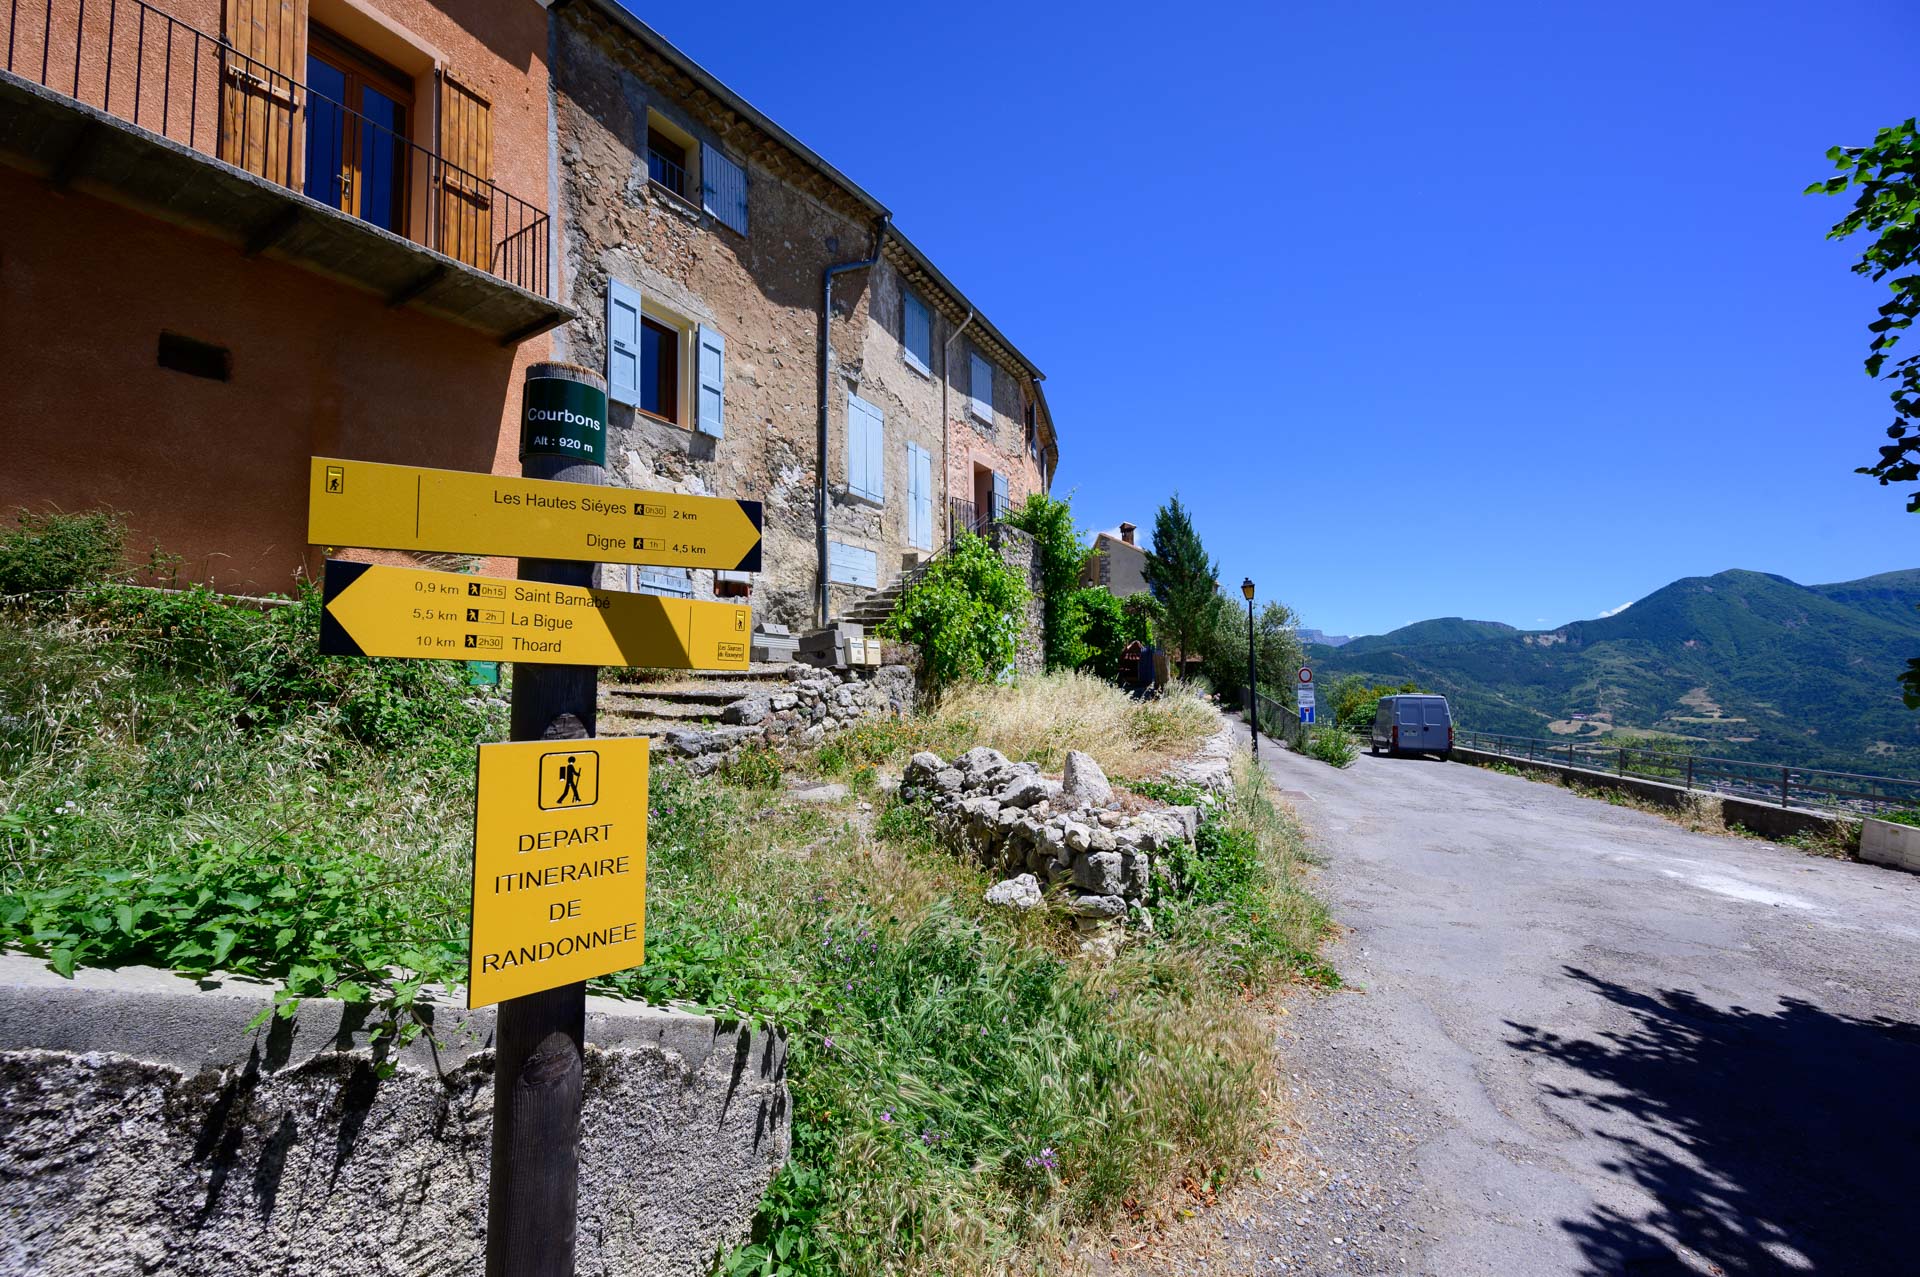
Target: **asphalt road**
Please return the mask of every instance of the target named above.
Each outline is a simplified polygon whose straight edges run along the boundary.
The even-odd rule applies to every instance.
[[[1268,746],[1262,755],[1327,861],[1318,885],[1346,932],[1331,957],[1356,991],[1301,1001],[1283,1044],[1315,1191],[1289,1196],[1233,1238],[1234,1267],[1254,1271],[1470,1274],[1891,1274],[1920,1272],[1920,876],[1823,858],[1758,840],[1692,833],[1665,819],[1518,777],[1432,760],[1362,758],[1345,772]]]

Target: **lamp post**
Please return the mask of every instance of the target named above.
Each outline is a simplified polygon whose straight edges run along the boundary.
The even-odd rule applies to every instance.
[[[1253,604],[1256,588],[1250,577],[1243,579],[1242,592],[1247,602],[1248,616],[1248,703],[1253,755],[1257,760],[1259,735],[1254,620]]]

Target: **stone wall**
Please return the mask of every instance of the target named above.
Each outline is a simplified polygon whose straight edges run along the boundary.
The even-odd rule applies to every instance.
[[[1021,530],[997,522],[988,529],[988,538],[1002,558],[1028,586],[1029,599],[1023,615],[1018,618],[1019,632],[1016,643],[1015,671],[1022,676],[1042,672],[1045,660],[1044,639],[1044,582],[1034,537]]]
[[[318,999],[256,1031],[246,1025],[272,998],[272,986],[242,981],[195,981],[148,968],[83,972],[66,982],[31,958],[0,956],[0,1272],[101,1277],[153,1273],[187,1276],[479,1273],[484,1243],[492,1099],[492,1012],[437,1008],[435,1043],[418,1042],[399,1056],[392,1076],[379,1078],[355,1009]],[[745,1239],[761,1195],[789,1151],[789,1109],[782,1038],[683,1013],[591,997],[580,1172],[577,1271],[584,1275],[705,1275],[717,1249]]]
[[[1197,836],[1201,806],[1142,807],[1120,801],[1095,760],[1080,751],[1069,751],[1061,780],[1048,779],[1033,762],[1011,762],[997,750],[977,746],[949,762],[928,751],[914,755],[903,777],[902,795],[930,802],[944,842],[1003,879],[988,892],[988,901],[1027,909],[1051,903],[1074,919],[1076,929],[1111,946],[1114,923],[1152,929],[1151,910],[1170,874],[1169,852]],[[1213,803],[1211,793],[1202,793],[1202,806]]]
[[[718,768],[742,747],[755,744],[812,745],[831,733],[868,718],[884,716],[899,717],[912,712],[918,698],[913,673],[905,664],[828,669],[797,663],[791,667],[788,683],[744,696],[723,708],[720,727],[671,730],[657,740],[655,750],[682,757],[697,774]]]

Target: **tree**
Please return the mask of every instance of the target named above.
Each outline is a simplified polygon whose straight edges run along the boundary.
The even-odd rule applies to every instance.
[[[1256,614],[1252,637],[1255,672],[1261,692],[1291,710],[1295,702],[1294,689],[1305,652],[1297,634],[1297,617],[1288,606],[1271,600]],[[1246,684],[1249,640],[1248,623],[1244,608],[1223,597],[1214,625],[1204,643],[1204,663],[1202,669],[1214,692],[1237,702]]]
[[[1082,543],[1073,523],[1070,502],[1037,492],[1006,516],[1005,522],[1033,536],[1040,570],[1043,611],[1043,641],[1048,669],[1075,668],[1087,661],[1087,648],[1075,619],[1079,612],[1069,603],[1080,588],[1080,577],[1094,550]]]
[[[1203,655],[1204,639],[1211,634],[1225,601],[1218,595],[1218,563],[1209,560],[1189,515],[1176,494],[1156,512],[1152,551],[1147,555],[1144,572],[1150,590],[1163,611],[1161,634],[1183,660]]]
[[[1888,381],[1895,412],[1877,462],[1859,469],[1884,485],[1920,481],[1920,351],[1889,362],[1892,351],[1920,313],[1920,270],[1908,270],[1920,264],[1920,130],[1913,119],[1878,131],[1871,146],[1834,147],[1827,152],[1840,174],[1808,187],[1807,193],[1841,194],[1851,188],[1857,192],[1852,210],[1828,231],[1828,239],[1845,239],[1863,231],[1875,236],[1851,270],[1876,282],[1891,278],[1892,298],[1878,308],[1878,318],[1867,327],[1874,334],[1864,366],[1868,376]],[[1920,659],[1914,659],[1900,678],[1907,707],[1920,710]],[[1907,510],[1920,513],[1920,489],[1910,493]]]

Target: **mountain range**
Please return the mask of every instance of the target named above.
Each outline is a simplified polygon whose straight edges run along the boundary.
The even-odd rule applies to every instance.
[[[1838,584],[1803,586],[1778,575],[1734,570],[1673,582],[1614,615],[1540,631],[1454,617],[1422,621],[1382,635],[1355,638],[1339,646],[1308,644],[1309,661],[1323,690],[1347,673],[1394,685],[1409,681],[1449,695],[1460,728],[1555,739],[1654,734],[1686,738],[1699,752],[1740,759],[1920,777],[1920,713],[1904,708],[1896,678],[1920,651],[1920,570],[1899,571]]]

